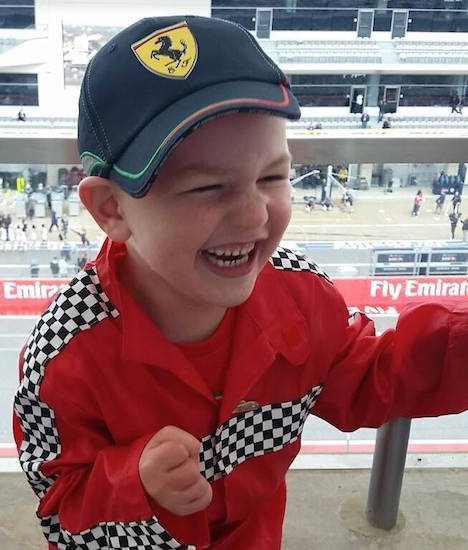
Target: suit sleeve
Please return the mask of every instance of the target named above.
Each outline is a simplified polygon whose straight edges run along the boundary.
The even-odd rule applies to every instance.
[[[86,550],[120,548],[186,548],[175,541],[161,525],[140,481],[138,464],[142,450],[153,434],[148,434],[124,445],[115,445],[96,406],[80,386],[73,390],[74,381],[52,375],[55,369],[48,366],[41,378],[26,368],[23,376],[23,359],[20,363],[21,384],[15,397],[14,432],[22,468],[39,500],[37,514],[50,549],[57,548],[61,550],[75,549]]]
[[[359,313],[348,319],[348,312],[343,300],[339,295],[338,304],[334,309],[337,313],[337,320],[330,338],[338,342],[338,351],[331,362],[331,366],[323,378],[324,388],[312,412],[343,431],[352,431],[361,427],[377,427],[397,417],[416,418],[458,413],[468,409],[468,303],[425,303],[405,308],[399,318],[396,328],[376,337],[373,322],[363,314]]]

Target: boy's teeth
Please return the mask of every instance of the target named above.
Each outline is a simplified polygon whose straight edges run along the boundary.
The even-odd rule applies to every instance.
[[[211,255],[207,255],[205,256],[210,263],[219,267],[233,267],[242,265],[248,262],[249,258],[247,254],[238,259],[234,260],[222,260]]]
[[[251,243],[241,247],[237,247],[232,249],[224,248],[223,249],[219,248],[211,248],[206,250],[207,253],[215,255],[220,257],[222,256],[226,257],[231,256],[239,257],[247,254],[251,252],[255,247],[255,243]]]

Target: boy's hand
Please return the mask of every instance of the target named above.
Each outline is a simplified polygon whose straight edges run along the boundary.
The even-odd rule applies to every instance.
[[[142,483],[146,491],[156,503],[176,515],[185,516],[205,509],[212,500],[212,490],[210,485],[199,471],[199,456],[200,442],[190,434],[174,426],[166,426],[154,435],[143,450],[139,463],[139,472]]]

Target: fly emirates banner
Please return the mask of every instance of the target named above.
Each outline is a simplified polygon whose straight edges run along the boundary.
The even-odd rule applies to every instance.
[[[334,283],[344,297],[347,304],[351,311],[360,310],[369,314],[398,314],[406,304],[431,301],[460,300],[466,300],[468,296],[468,277],[448,277],[388,277],[338,278],[334,279]],[[38,315],[46,309],[55,296],[67,283],[67,279],[1,279],[0,284],[0,315]]]

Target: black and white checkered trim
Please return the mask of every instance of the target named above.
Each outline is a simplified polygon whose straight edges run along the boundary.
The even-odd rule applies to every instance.
[[[332,282],[328,275],[316,264],[300,253],[279,246],[269,260],[276,269],[290,271],[306,271],[315,273],[331,282]]]
[[[73,534],[61,528],[57,515],[41,519],[41,525],[49,542],[61,550],[81,549],[86,550],[124,550],[128,549],[137,550],[197,550],[192,546],[181,545],[167,533],[155,518],[149,521],[125,523],[114,522],[102,523],[78,534]]]
[[[301,434],[308,415],[323,387],[315,386],[304,396],[299,400],[266,405],[255,411],[248,412],[241,416],[236,416],[231,418],[217,429],[214,435],[208,436],[201,440],[200,455],[200,471],[209,482],[230,474],[234,468],[248,459],[280,450],[297,440]]]
[[[44,462],[52,461],[60,455],[61,447],[53,410],[39,400],[40,387],[44,376],[47,363],[58,354],[75,335],[110,317],[114,318],[120,315],[102,289],[96,271],[91,269],[81,272],[61,291],[37,323],[28,341],[24,351],[23,379],[15,397],[15,407],[23,432],[23,440],[19,455],[21,465],[32,487],[39,498],[43,498],[54,480],[41,474],[41,467]],[[57,515],[41,518],[41,524],[46,538],[60,550],[82,549],[90,550],[131,548],[137,550],[188,550],[189,547],[180,544],[160,525],[155,517],[143,522],[126,523],[110,522],[100,524],[82,532],[73,534],[62,529]]]
[[[41,467],[44,462],[52,461],[60,455],[61,447],[53,410],[39,400],[40,387],[44,376],[47,363],[60,352],[76,334],[109,317],[116,318],[119,314],[103,291],[96,272],[91,269],[79,273],[59,294],[39,320],[27,343],[24,353],[24,376],[15,398],[15,407],[23,432],[23,440],[20,450],[20,463],[38,497],[42,499],[55,480],[41,474]],[[238,465],[251,458],[280,450],[300,437],[305,421],[321,390],[321,386],[316,386],[299,400],[263,406],[259,409],[230,419],[216,430],[215,434],[202,439],[200,450],[200,470],[209,482],[229,474]],[[126,523],[116,522],[101,523],[79,533],[71,533],[62,528],[57,515],[40,518],[46,539],[61,550],[81,549],[86,550],[134,549],[139,550],[195,550],[177,542],[161,525],[155,517],[146,521]]]
[[[74,335],[81,331],[89,329],[98,322],[108,317],[115,317],[119,315],[101,288],[96,272],[92,270],[79,272],[69,285],[60,291],[55,299],[40,318],[27,342],[24,352],[23,379],[15,398],[15,409],[21,424],[24,436],[19,455],[21,465],[37,495],[42,498],[52,483],[52,479],[48,479],[40,472],[41,464],[57,457],[61,453],[59,437],[55,424],[54,412],[45,404],[39,400],[39,392],[47,363],[61,351]]]

